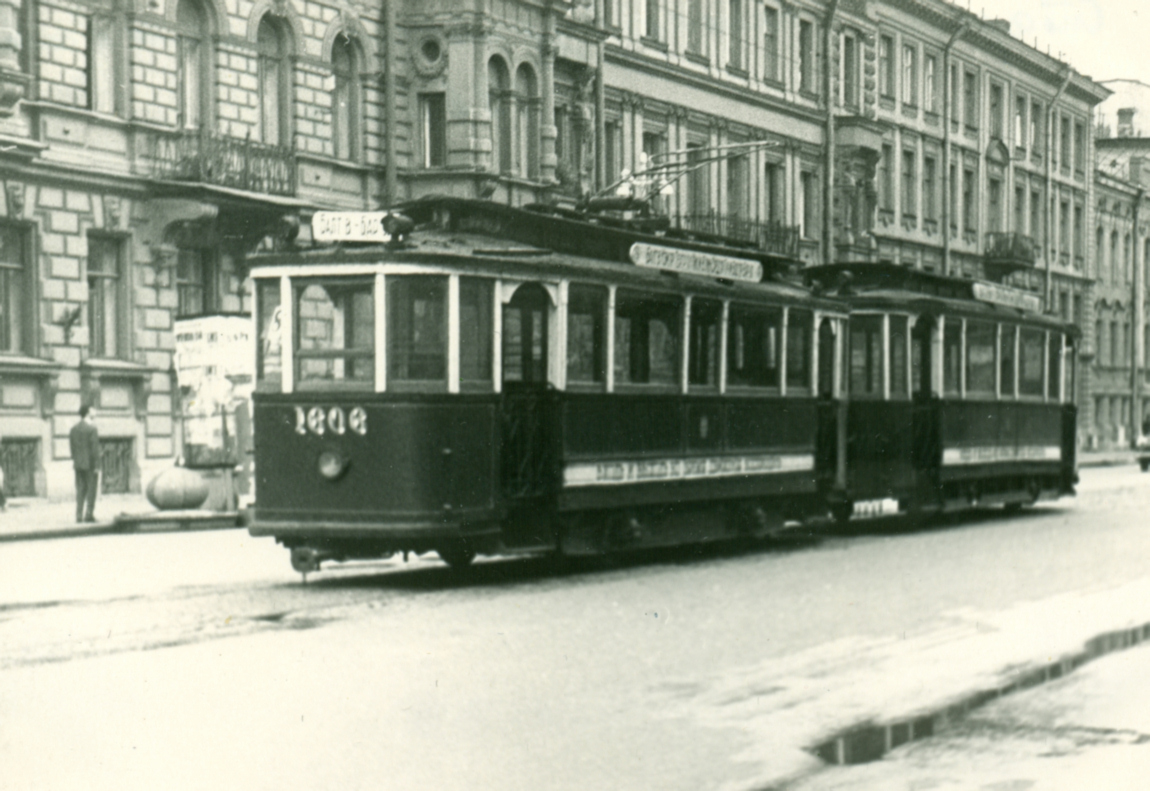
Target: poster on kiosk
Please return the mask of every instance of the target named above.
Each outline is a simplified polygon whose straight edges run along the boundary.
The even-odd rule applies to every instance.
[[[242,463],[242,449],[248,445],[243,434],[250,429],[247,419],[254,372],[250,317],[217,315],[179,320],[176,326],[176,364],[181,400],[184,465],[191,468],[233,466]]]

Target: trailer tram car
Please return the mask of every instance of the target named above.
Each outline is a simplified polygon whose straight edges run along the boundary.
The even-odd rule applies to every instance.
[[[451,566],[467,565],[477,554],[518,551],[577,555],[769,533],[786,519],[826,512],[827,497],[844,482],[843,461],[835,451],[845,436],[844,352],[847,312],[842,300],[813,296],[794,273],[794,262],[717,238],[676,238],[647,224],[441,197],[410,203],[389,214],[390,239],[368,243],[308,244],[253,259],[258,376],[254,404],[257,497],[250,532],[273,537],[290,549],[293,566],[305,574],[326,561],[434,551]]]
[[[910,512],[949,510],[1002,504],[1011,511],[1039,500],[1074,494],[1076,467],[1075,346],[1078,336],[1076,327],[1040,313],[1040,296],[995,283],[945,277],[890,264],[820,266],[804,271],[809,283],[838,285],[834,290],[850,304],[849,351],[845,376],[849,387],[844,486],[832,491],[830,508],[843,521],[864,502],[872,509],[884,500]]]

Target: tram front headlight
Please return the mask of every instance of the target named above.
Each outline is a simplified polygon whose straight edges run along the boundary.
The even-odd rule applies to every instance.
[[[325,478],[329,480],[334,480],[341,476],[347,467],[348,461],[338,450],[326,450],[320,454],[318,461],[318,471]]]

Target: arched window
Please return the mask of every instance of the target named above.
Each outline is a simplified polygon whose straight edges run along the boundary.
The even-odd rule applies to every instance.
[[[179,127],[186,129],[199,129],[208,115],[207,110],[210,99],[206,90],[210,84],[211,38],[207,23],[207,17],[201,5],[195,0],[180,0],[177,9],[177,81],[179,108]]]
[[[287,48],[281,26],[266,14],[259,24],[257,35],[258,67],[258,84],[260,115],[259,137],[265,144],[288,145],[289,122],[286,111],[289,105],[289,78]]]
[[[343,34],[335,39],[332,50],[332,66],[335,84],[333,99],[333,146],[335,158],[345,160],[357,160],[359,155],[359,130],[358,59],[354,42]]]
[[[502,58],[494,57],[489,61],[488,70],[489,104],[491,117],[492,141],[492,162],[495,172],[505,172],[511,169],[512,164],[511,159],[511,110],[509,98],[509,72]]]
[[[523,64],[517,69],[515,94],[516,110],[516,153],[514,170],[517,175],[524,178],[532,178],[538,175],[539,115],[537,85],[533,69],[528,64]]]

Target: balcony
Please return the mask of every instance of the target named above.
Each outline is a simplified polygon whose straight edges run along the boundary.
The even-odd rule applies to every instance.
[[[738,215],[724,215],[712,211],[705,213],[670,215],[670,227],[666,234],[671,236],[696,238],[700,240],[722,244],[740,243],[766,253],[797,260],[799,249],[799,226],[785,225],[777,221],[761,222],[744,218]]]
[[[178,133],[151,133],[147,150],[150,160],[150,175],[159,179],[195,182],[273,195],[294,196],[296,189],[296,165],[294,153],[288,148],[198,131]]]
[[[986,235],[984,261],[988,277],[1001,278],[1015,271],[1034,267],[1038,256],[1038,246],[1031,237],[1013,232],[991,232]]]

